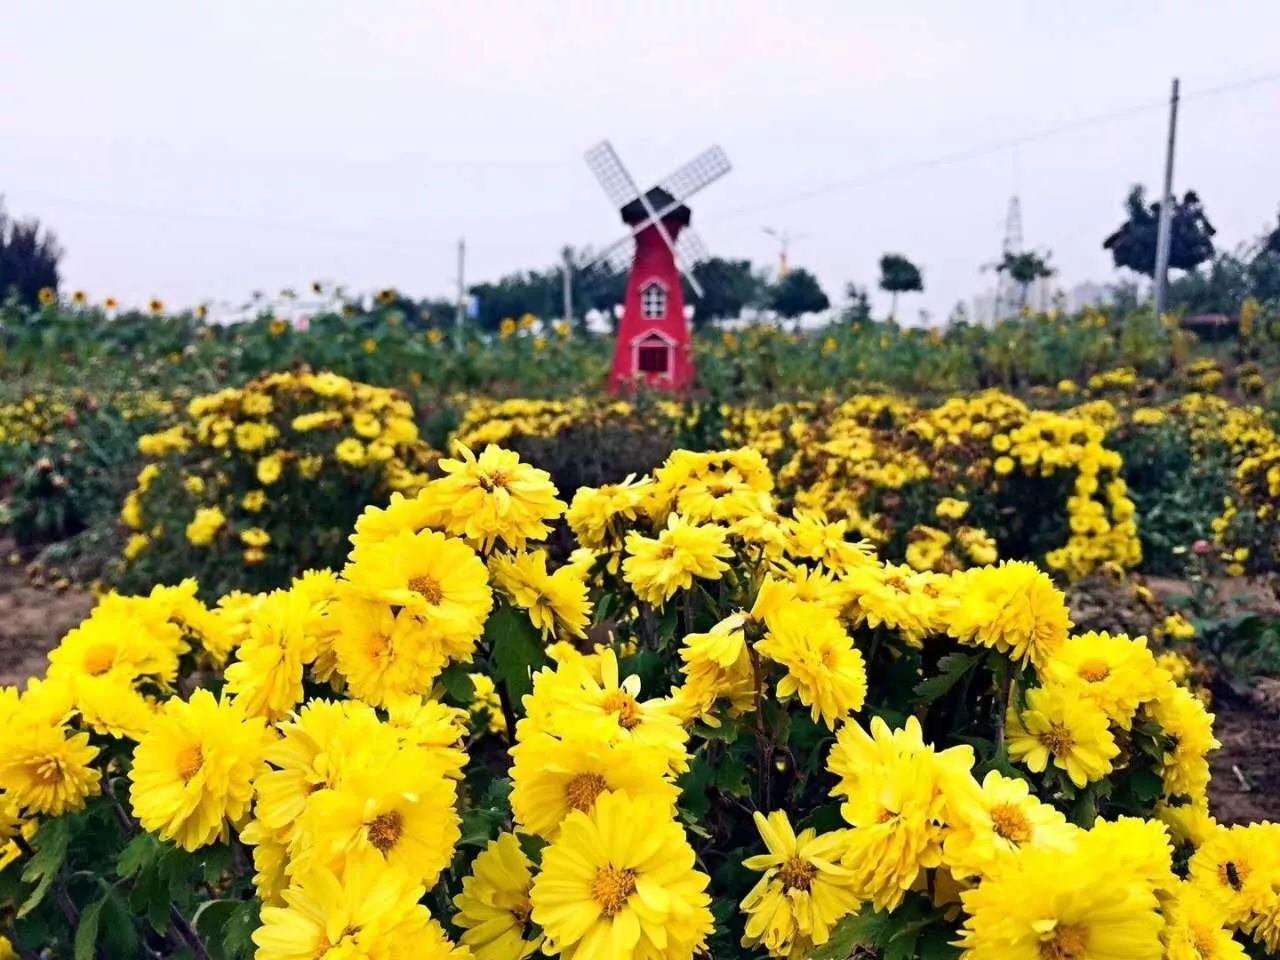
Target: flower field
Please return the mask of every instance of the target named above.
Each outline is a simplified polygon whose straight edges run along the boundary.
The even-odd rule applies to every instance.
[[[1237,710],[1257,678],[1280,674],[1280,626],[1270,606],[1230,592],[1245,581],[1264,595],[1280,563],[1280,456],[1272,345],[1260,336],[1235,355],[1208,355],[1167,324],[1095,316],[1027,318],[999,329],[923,334],[865,322],[809,336],[762,328],[701,338],[701,387],[687,398],[599,396],[607,342],[518,320],[487,341],[454,342],[383,305],[295,329],[269,317],[230,331],[164,317],[151,343],[82,309],[49,304],[6,326],[8,384],[0,398],[0,521],[22,575],[50,598],[92,589],[92,612],[55,638],[37,674],[0,690],[0,956],[300,960],[695,958],[1183,960],[1280,956],[1280,825],[1225,818],[1215,802],[1218,702]],[[35,331],[65,356],[42,366]],[[1183,597],[1152,590],[1157,577],[1187,586]]]

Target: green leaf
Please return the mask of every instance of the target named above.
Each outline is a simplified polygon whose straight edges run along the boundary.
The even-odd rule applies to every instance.
[[[521,700],[532,688],[531,671],[546,662],[545,653],[538,634],[525,613],[503,604],[491,615],[485,627],[485,635],[490,644],[499,676],[506,688],[513,710],[518,710]]]
[[[105,894],[81,911],[80,918],[74,937],[73,952],[74,960],[94,960],[101,915],[106,898]]]
[[[161,844],[155,836],[144,832],[136,836],[122,851],[117,861],[117,875],[123,878],[133,877],[145,868],[151,866],[162,849]]]
[[[123,898],[118,890],[112,889],[105,899],[101,913],[100,934],[107,957],[133,957],[138,955],[138,937],[134,921]]]
[[[17,912],[18,919],[26,916],[41,903],[65,861],[71,834],[71,824],[69,818],[62,817],[44,822],[33,840],[36,851],[22,872],[23,881],[37,885]]]
[[[827,943],[814,949],[809,956],[809,960],[846,960],[857,946],[875,946],[891,936],[893,921],[888,913],[877,913],[869,906],[865,906],[862,911],[844,918],[832,929],[830,938]]]
[[[1141,769],[1134,772],[1130,778],[1130,783],[1135,796],[1140,800],[1149,803],[1159,797],[1163,789],[1163,781],[1160,775],[1149,769]]]
[[[517,839],[523,852],[536,865],[540,865],[543,851],[548,844],[543,838],[533,835],[517,834]]]
[[[459,706],[466,706],[473,702],[475,695],[474,683],[471,678],[468,666],[461,663],[453,663],[447,669],[443,671],[439,678],[450,698]]]
[[[224,924],[221,949],[223,960],[247,960],[252,957],[256,949],[251,939],[252,932],[259,926],[259,903],[255,900],[243,902]]]
[[[713,780],[714,772],[704,757],[699,756],[692,763],[689,770],[680,777],[678,783],[680,790],[680,807],[688,815],[688,819],[696,821],[705,818],[710,809],[710,800],[707,789]]]
[[[964,675],[980,661],[980,656],[955,652],[944,656],[937,662],[938,673],[916,684],[914,692],[920,705],[928,705],[945,695],[962,679]]]

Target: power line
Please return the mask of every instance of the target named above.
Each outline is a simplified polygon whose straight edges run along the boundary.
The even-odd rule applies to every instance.
[[[776,206],[814,199],[851,189],[873,184],[905,174],[934,169],[968,161],[998,153],[1081,129],[1108,123],[1167,107],[1167,100],[1156,100],[1069,121],[1033,132],[947,153],[936,157],[911,161],[789,194],[785,194],[718,214],[721,220],[755,213]],[[1203,99],[1280,80],[1280,71],[1225,83],[1182,97],[1183,101]]]

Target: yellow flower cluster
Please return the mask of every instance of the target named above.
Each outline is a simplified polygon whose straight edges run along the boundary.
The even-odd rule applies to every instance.
[[[127,546],[126,561],[136,561],[174,524],[193,548],[210,548],[225,539],[233,550],[238,542],[245,565],[261,564],[276,541],[272,525],[288,518],[271,509],[277,502],[287,508],[302,496],[300,488],[320,492],[324,478],[352,476],[354,485],[363,486],[367,474],[381,491],[416,492],[426,481],[425,471],[437,456],[419,437],[411,405],[395,391],[358,383],[330,373],[282,373],[259,378],[242,388],[228,389],[191,400],[185,421],[139,439],[139,450],[148,460],[123,506],[121,520],[136,533]]]
[[[17,838],[29,820],[78,810],[105,789],[108,738],[134,743],[125,820],[191,852],[234,835],[251,848],[262,923],[253,933],[258,960],[521,960],[538,952],[571,960],[688,960],[707,955],[724,917],[711,911],[717,883],[742,868],[758,876],[740,901],[743,947],[797,960],[830,942],[839,923],[859,912],[893,914],[911,898],[944,910],[965,960],[1243,957],[1236,933],[1280,950],[1280,826],[1222,827],[1206,807],[1213,718],[1140,637],[1073,632],[1064,595],[1029,561],[936,571],[879,560],[848,516],[824,513],[816,501],[783,507],[764,453],[750,447],[711,453],[676,452],[650,476],[575,492],[567,506],[547,474],[507,450],[459,446],[436,479],[360,514],[343,570],[307,572],[283,590],[200,603],[192,580],[139,597],[108,596],[52,653],[46,678],[0,694],[0,839]],[[690,817],[691,778],[741,728],[760,754],[758,790],[716,780],[759,833],[761,845],[725,864],[720,825]],[[934,747],[949,731],[925,703],[898,712],[883,696],[971,670],[985,677],[979,700],[1001,742],[984,771],[971,744]],[[472,861],[454,856],[473,794],[469,747],[490,730],[508,735],[510,822],[492,823]],[[1092,442],[1085,427],[1037,419],[1038,441],[1025,423],[999,428],[975,442],[983,457],[999,434],[1035,468],[1079,466]],[[1098,798],[1103,779],[1155,769],[1149,818],[1065,817],[1066,798]],[[803,764],[833,798],[830,820],[793,827],[790,771]],[[223,689],[177,693],[196,665],[222,670]],[[641,650],[668,658],[675,684],[641,679]],[[530,659],[511,663],[511,617],[526,617]],[[563,519],[577,540],[567,562],[556,565],[553,526]],[[970,502],[958,496],[936,503],[939,522],[968,519]],[[470,676],[472,718],[442,698]],[[918,415],[931,447],[960,409],[945,417]],[[811,754],[792,749],[784,725],[811,730]],[[1174,842],[1195,850],[1175,869]],[[441,920],[462,932],[454,945]]]

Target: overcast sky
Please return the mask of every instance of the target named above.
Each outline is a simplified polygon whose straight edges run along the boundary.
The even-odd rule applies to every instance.
[[[551,263],[563,243],[603,245],[621,228],[582,159],[584,149],[606,136],[646,186],[713,142],[726,148],[735,170],[692,202],[695,224],[713,253],[772,263],[777,253],[764,225],[796,233],[791,261],[812,268],[835,299],[849,280],[874,286],[880,253],[901,250],[923,266],[927,293],[902,304],[904,315],[925,306],[939,319],[993,281],[980,269],[998,256],[1009,197],[1021,195],[1026,244],[1052,251],[1063,284],[1115,277],[1099,241],[1120,221],[1122,199],[1132,181],[1159,189],[1169,80],[1179,74],[1184,88],[1175,189],[1196,188],[1227,247],[1274,223],[1280,199],[1280,81],[1205,96],[1225,84],[1280,72],[1280,2],[1273,0],[1042,3],[927,0],[909,4],[563,0],[519,3],[286,0],[205,3],[0,0],[0,186],[11,212],[47,220],[64,243],[66,286],[138,303],[155,294],[178,306],[330,278],[360,290],[392,285],[416,295],[447,294],[453,283],[457,237],[466,235],[470,280]],[[958,161],[936,162],[978,148],[1147,104],[1148,109]]]

